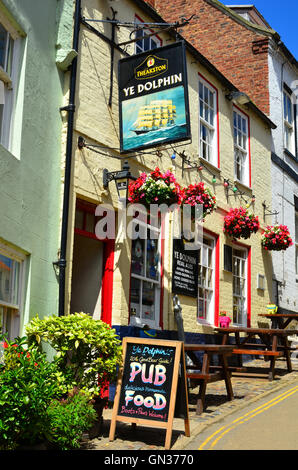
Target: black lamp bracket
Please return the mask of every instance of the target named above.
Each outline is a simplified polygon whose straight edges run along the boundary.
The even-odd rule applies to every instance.
[[[126,169],[122,169],[124,170],[110,172],[106,169],[104,169],[103,172],[103,185],[104,189],[107,189],[109,184],[111,181],[125,178],[128,176],[132,179],[134,179]]]

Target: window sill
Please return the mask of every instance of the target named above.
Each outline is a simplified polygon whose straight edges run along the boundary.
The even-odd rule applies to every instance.
[[[243,183],[238,180],[234,179],[234,185],[236,185],[240,190],[241,192],[242,190],[248,192],[251,196],[253,195],[253,191],[252,188]]]
[[[9,75],[5,72],[1,66],[0,67],[0,80],[5,83],[8,87],[8,89],[11,89],[12,83],[12,81]]]
[[[146,323],[144,319],[140,319],[139,317],[135,317],[134,315],[131,315],[130,318],[129,326],[141,328],[143,328],[145,324],[149,326],[150,329],[153,329],[157,331],[161,331],[161,327],[158,325],[153,324],[153,322],[147,321]]]
[[[297,156],[293,155],[287,148],[284,148],[284,153],[291,158],[297,162],[298,160]]]
[[[214,324],[213,324],[202,318],[201,318],[197,319],[197,321],[198,325],[205,326],[212,328],[214,328]]]
[[[208,161],[202,157],[199,157],[200,162],[212,171],[217,172],[219,174],[221,173],[221,169],[216,166],[212,163]]]
[[[10,151],[12,150],[7,149],[7,148],[4,144],[0,142],[0,150],[2,154],[2,155],[7,154],[8,158],[14,157],[13,158],[19,161],[20,160],[20,156],[18,156],[15,152],[15,154]]]
[[[19,310],[20,308],[21,307],[17,304],[14,304],[0,300],[0,305],[4,307],[10,308],[14,310]]]

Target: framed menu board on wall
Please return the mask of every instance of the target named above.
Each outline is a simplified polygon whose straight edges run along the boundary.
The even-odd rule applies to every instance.
[[[175,408],[177,413],[177,398],[178,382],[180,387],[179,396],[182,390],[185,397],[178,396],[180,404],[182,397],[183,407],[179,406],[179,417],[183,417],[185,422],[185,435],[190,436],[186,379],[184,345],[181,341],[155,340],[140,338],[123,338],[123,365],[119,375],[116,392],[110,430],[110,440],[114,440],[117,421],[151,426],[155,428],[166,428],[165,449],[170,449],[173,421],[175,414]]]
[[[189,250],[185,249],[184,239],[173,239],[173,256],[172,279],[172,293],[193,297],[197,297],[198,289],[198,250]]]

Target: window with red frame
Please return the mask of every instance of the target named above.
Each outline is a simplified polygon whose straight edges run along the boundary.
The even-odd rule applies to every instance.
[[[234,159],[235,179],[246,186],[250,186],[249,167],[249,121],[247,117],[237,109],[234,109],[233,114],[234,140]]]
[[[246,249],[242,248],[237,249],[233,248],[233,304],[233,325],[247,326],[247,276],[248,278],[247,269],[247,260],[248,254]]]
[[[215,166],[219,166],[218,155],[218,134],[217,111],[217,90],[208,82],[201,77],[199,79],[199,155],[206,160]]]
[[[75,221],[75,232],[87,236],[94,238],[97,238],[95,232],[95,227],[97,222],[99,221],[100,217],[95,216],[95,211],[96,207],[95,205],[81,200],[77,200],[76,204]]]
[[[198,294],[198,321],[203,323],[214,324],[215,318],[214,319],[215,304],[214,306],[215,298],[215,240],[213,237],[209,237],[205,235],[203,239],[203,242],[199,249],[199,259]]]

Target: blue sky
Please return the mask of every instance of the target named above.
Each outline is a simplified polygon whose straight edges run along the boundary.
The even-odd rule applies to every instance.
[[[231,0],[225,1],[221,0],[225,5],[254,4],[273,29],[279,33],[282,41],[295,57],[298,61],[298,37],[297,33],[298,25],[298,0],[241,0],[243,1],[235,0]]]

